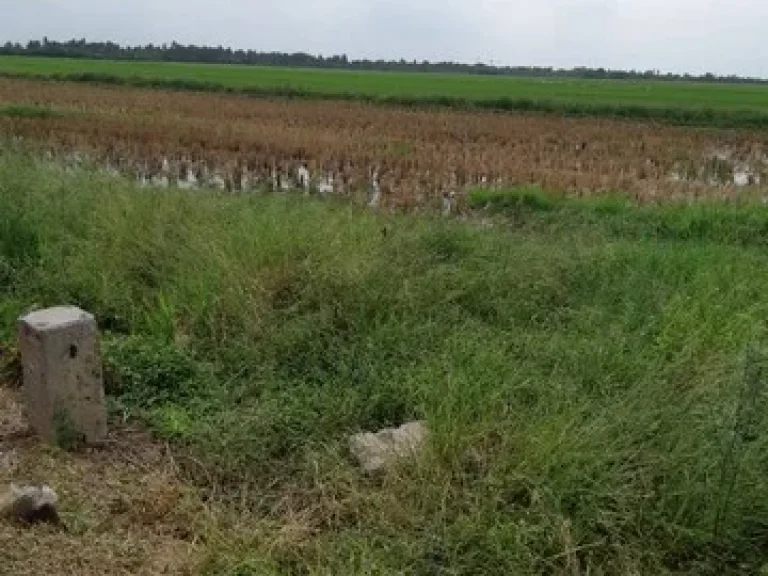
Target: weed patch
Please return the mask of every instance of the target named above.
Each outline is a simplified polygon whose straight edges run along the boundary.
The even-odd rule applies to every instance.
[[[210,543],[208,573],[312,572],[323,573],[651,573],[724,574],[759,573],[765,564],[768,437],[761,389],[765,370],[743,370],[751,349],[763,350],[766,342],[768,259],[764,247],[766,219],[757,205],[634,206],[620,199],[577,200],[532,190],[472,194],[474,208],[491,210],[500,223],[511,213],[516,225],[483,230],[471,223],[407,216],[376,216],[351,205],[282,195],[223,196],[208,192],[146,191],[84,171],[66,172],[5,151],[0,156],[1,205],[24,207],[1,238],[25,238],[20,247],[3,244],[2,255],[19,270],[0,295],[3,339],[10,343],[15,320],[29,305],[84,304],[107,328],[103,342],[112,408],[146,419],[155,433],[184,449],[178,464],[186,475],[260,519],[261,530],[254,538]],[[432,433],[424,456],[376,479],[361,475],[345,453],[349,434],[424,418]]]

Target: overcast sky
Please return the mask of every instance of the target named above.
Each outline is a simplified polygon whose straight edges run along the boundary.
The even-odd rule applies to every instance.
[[[46,37],[58,40],[84,37],[91,40],[111,40],[121,43],[176,42],[227,46],[266,51],[299,51],[327,55],[345,53],[354,58],[478,61],[512,65],[581,66],[700,73],[708,72],[768,77],[768,0],[217,0],[213,2],[202,0],[0,0],[0,41],[24,41]]]

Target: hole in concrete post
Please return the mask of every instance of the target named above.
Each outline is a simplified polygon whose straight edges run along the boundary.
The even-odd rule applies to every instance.
[[[74,345],[70,345],[69,350],[69,355],[71,359],[73,359],[77,358],[78,354],[78,350],[77,346],[73,344]]]

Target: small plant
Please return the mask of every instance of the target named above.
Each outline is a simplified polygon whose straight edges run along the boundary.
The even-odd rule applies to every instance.
[[[0,386],[9,386],[13,388],[17,388],[21,386],[23,376],[22,371],[22,366],[20,353],[16,346],[0,343]]]
[[[127,406],[153,407],[172,401],[177,401],[195,396],[197,390],[199,371],[198,364],[190,354],[171,343],[150,337],[130,336],[109,338],[104,344],[104,353],[106,368],[107,392],[120,399],[121,403]]]
[[[428,255],[429,259],[435,262],[445,263],[454,262],[459,260],[468,253],[469,247],[466,236],[459,231],[447,228],[440,228],[429,234],[424,237],[424,247]]]
[[[85,439],[83,435],[77,431],[71,415],[67,410],[57,406],[54,412],[54,425],[56,437],[56,444],[62,449],[68,451],[76,451],[84,445]]]
[[[469,194],[469,204],[471,208],[484,208],[490,212],[497,213],[519,214],[523,212],[548,212],[557,209],[559,202],[555,197],[536,187],[522,187],[509,189],[474,189]]]
[[[391,154],[396,157],[403,157],[408,155],[413,152],[413,146],[408,143],[398,143],[392,145],[391,150]]]
[[[10,285],[18,276],[23,269],[33,264],[39,257],[40,251],[38,233],[34,226],[24,218],[18,214],[17,210],[8,207],[8,211],[0,202],[0,289],[5,285]]]
[[[9,106],[0,107],[0,117],[35,119],[50,119],[60,114],[47,107],[28,105],[11,105]]]

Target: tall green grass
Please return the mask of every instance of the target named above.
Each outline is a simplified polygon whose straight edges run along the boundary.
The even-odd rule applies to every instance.
[[[520,231],[526,230],[535,233],[550,233],[554,230],[576,229],[593,236],[617,239],[652,240],[685,240],[756,247],[768,245],[768,210],[751,199],[735,200],[729,203],[709,199],[686,203],[677,201],[665,202],[663,206],[653,205],[636,206],[623,195],[597,195],[585,198],[572,198],[545,192],[535,186],[506,189],[477,189],[469,192],[468,207],[482,214],[501,217],[503,223],[510,223]]]
[[[86,172],[70,172],[5,152],[0,157],[0,333],[7,344],[13,342],[15,317],[32,307],[72,303],[94,312],[102,325],[112,411],[139,416],[191,458],[178,460],[195,480],[244,506],[263,528],[251,538],[211,543],[208,574],[756,574],[768,563],[768,437],[765,420],[764,351],[768,313],[768,257],[756,227],[746,243],[720,233],[742,219],[726,207],[707,213],[693,235],[656,234],[656,223],[683,218],[660,206],[637,214],[628,207],[583,209],[592,216],[572,219],[563,208],[543,209],[546,199],[528,201],[522,226],[500,224],[494,229],[422,217],[376,215],[342,203],[282,196],[225,197],[211,193],[142,190]],[[397,424],[413,418],[425,418],[434,432],[423,458],[377,478],[363,477],[346,456],[347,434]],[[628,228],[593,224],[622,214]],[[756,221],[765,221],[761,207],[745,208]]]

